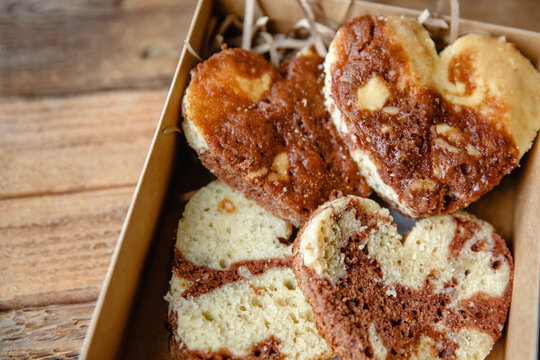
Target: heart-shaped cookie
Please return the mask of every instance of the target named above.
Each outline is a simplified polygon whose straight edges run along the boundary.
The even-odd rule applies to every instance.
[[[288,220],[295,225],[301,224],[317,207],[331,196],[335,190],[348,194],[369,195],[370,190],[336,131],[325,108],[322,92],[322,58],[309,50],[302,51],[296,58],[282,65],[281,74],[272,68],[271,64],[259,55],[239,49],[225,49],[198,65],[191,73],[192,78],[183,101],[184,131],[189,144],[196,150],[203,164],[222,180],[241,191],[277,216]]]
[[[219,359],[320,360],[331,359],[333,355],[330,348],[317,332],[312,310],[298,287],[291,265],[292,244],[287,241],[293,234],[293,227],[283,220],[278,219],[236,190],[219,181],[215,181],[196,192],[186,205],[183,217],[179,222],[169,292],[165,298],[169,302],[170,348],[172,360],[204,360]]]
[[[293,248],[293,267],[300,287],[313,308],[319,332],[342,359],[483,359],[500,336],[510,304],[513,274],[513,263],[511,255],[503,239],[495,233],[491,225],[463,212],[420,220],[404,239],[399,235],[387,209],[383,209],[374,201],[353,196],[348,196],[331,201],[320,207],[305,224],[299,233]]]
[[[530,147],[540,126],[540,75],[528,60],[510,43],[483,35],[471,34],[462,37],[438,54],[428,32],[417,22],[405,18],[365,16],[355,19],[341,28],[332,42],[325,64],[325,93],[327,107],[354,160],[372,188],[381,196],[406,215],[419,218],[451,212],[465,207],[498,184],[503,176],[517,166],[520,158]]]

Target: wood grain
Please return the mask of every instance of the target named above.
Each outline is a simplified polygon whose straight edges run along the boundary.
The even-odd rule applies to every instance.
[[[77,358],[94,306],[131,197],[157,123],[195,4],[192,0],[98,0],[22,1],[0,0],[0,96],[0,150],[0,302],[0,358],[64,359]],[[28,99],[12,96],[41,97]],[[80,95],[96,91],[100,93]]]
[[[2,342],[0,348],[0,359],[76,359],[87,329],[95,303],[91,302],[83,304],[63,305],[54,305],[46,307],[0,312],[0,338]]]
[[[117,91],[61,98],[47,98],[28,100],[15,98],[0,100],[0,199],[74,191],[97,188],[130,185],[135,184],[140,173],[166,96],[167,91],[163,89],[150,91]]]
[[[176,1],[172,0],[165,1],[69,0],[47,1],[21,0],[13,1],[1,0],[0,8],[0,94],[25,96],[48,95],[65,95],[109,89],[140,89],[159,88],[170,84],[185,36],[196,2],[189,0]]]
[[[62,302],[81,302],[95,299],[105,275],[133,190],[132,186],[119,188],[57,195],[4,200],[0,202],[0,269],[3,278],[0,284],[0,309],[21,308],[27,306],[37,306]]]
[[[98,0],[22,1],[0,0],[0,97],[0,155],[0,310],[0,358],[64,359],[77,357],[113,250],[163,105],[195,4],[192,0]]]

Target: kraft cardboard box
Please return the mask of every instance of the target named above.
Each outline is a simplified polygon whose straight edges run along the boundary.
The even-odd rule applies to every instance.
[[[109,359],[118,358],[141,359],[169,359],[168,346],[169,335],[166,325],[167,305],[163,298],[167,291],[177,222],[181,215],[185,200],[184,194],[199,188],[213,178],[191,155],[180,132],[166,131],[179,125],[181,120],[180,109],[181,99],[189,78],[189,72],[198,62],[184,47],[157,129],[118,242],[80,355],[81,359]],[[495,346],[488,359],[537,360],[539,275],[540,271],[540,143],[539,139],[521,162],[521,167],[505,178],[499,186],[468,209],[482,218],[491,222],[507,239],[515,260],[515,273],[512,305],[503,336]],[[488,32],[495,36],[504,36],[513,43],[537,66],[540,59],[540,33],[465,20],[460,21],[460,34],[471,32]],[[211,16],[234,13],[242,17],[244,0],[201,0],[198,4],[186,39],[196,51],[201,48]],[[348,18],[365,14],[399,15],[418,17],[419,11],[365,2],[356,2],[349,8],[348,0],[327,0],[321,2],[323,10],[332,21],[341,22],[348,11]],[[260,0],[262,8],[280,31],[286,30],[304,15],[296,2],[288,0]]]

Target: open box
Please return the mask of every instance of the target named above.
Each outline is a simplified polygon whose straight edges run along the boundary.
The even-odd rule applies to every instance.
[[[211,176],[190,154],[181,133],[163,131],[168,127],[178,125],[181,119],[180,110],[181,99],[189,78],[189,72],[198,62],[184,47],[167,100],[108,271],[81,353],[81,359],[142,358],[169,359],[168,344],[168,332],[166,325],[167,305],[163,298],[167,291],[177,222],[181,215],[185,200],[181,195],[199,188],[211,180]],[[538,358],[538,304],[540,275],[540,143],[539,139],[521,162],[521,167],[505,178],[499,186],[471,206],[468,210],[491,222],[508,241],[515,260],[515,273],[512,304],[505,331],[487,359],[509,359],[532,360]],[[504,35],[520,49],[535,64],[540,63],[540,33],[527,31],[460,19],[460,34],[476,31],[488,32],[495,36]],[[186,40],[197,50],[201,47],[211,14],[243,14],[244,0],[200,0]],[[289,0],[261,0],[259,4],[280,30],[288,29],[303,15],[297,3]],[[365,2],[355,2],[350,9],[350,17],[368,14],[419,16],[419,11]],[[322,7],[332,21],[341,21],[349,5],[347,0],[322,0]]]

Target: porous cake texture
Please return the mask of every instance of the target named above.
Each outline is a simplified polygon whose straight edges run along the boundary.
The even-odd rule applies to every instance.
[[[326,359],[333,357],[331,350],[317,332],[312,310],[298,287],[291,265],[291,253],[293,229],[289,223],[277,218],[238,191],[219,181],[214,181],[197,192],[187,204],[182,218],[179,222],[170,289],[166,297],[169,303],[169,322],[171,330],[170,350],[173,359]]]
[[[320,207],[300,231],[293,249],[293,265],[300,287],[313,308],[319,332],[342,359],[484,359],[501,334],[511,299],[513,264],[511,254],[504,241],[489,224],[469,214],[462,212],[423,219],[403,238],[398,232],[387,209],[382,208],[372,200],[350,196],[331,201]]]

